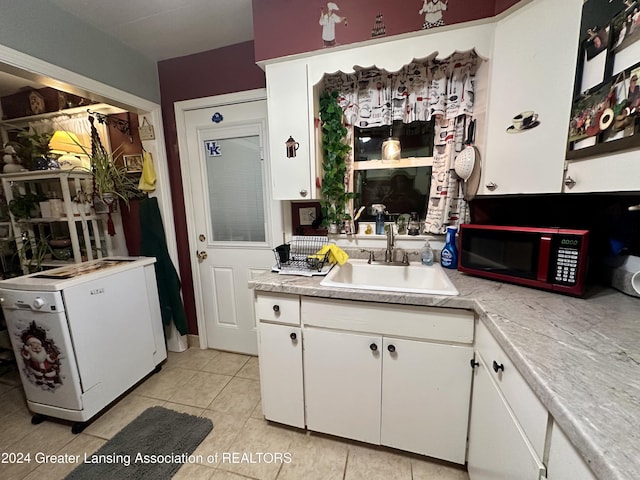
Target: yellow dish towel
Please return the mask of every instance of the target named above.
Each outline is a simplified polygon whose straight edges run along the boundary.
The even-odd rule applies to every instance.
[[[345,264],[350,257],[341,248],[334,244],[327,244],[320,249],[316,254],[319,258],[323,258],[323,256],[329,251],[328,260],[331,263],[337,263],[341,265]]]
[[[143,164],[142,173],[140,177],[139,184],[138,188],[143,191],[148,192],[153,192],[156,187],[156,182],[157,178],[153,164],[151,153],[145,151],[143,157]]]

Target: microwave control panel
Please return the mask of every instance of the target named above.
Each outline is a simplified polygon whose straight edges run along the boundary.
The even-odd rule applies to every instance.
[[[555,267],[552,271],[553,279],[553,283],[564,285],[575,285],[577,282],[577,277],[579,262],[579,256],[581,244],[581,240],[574,236],[559,236],[556,250]]]

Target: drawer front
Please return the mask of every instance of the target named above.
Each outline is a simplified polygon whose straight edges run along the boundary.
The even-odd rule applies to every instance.
[[[258,292],[256,295],[256,313],[258,320],[276,322],[291,325],[300,325],[300,301],[298,295],[271,293],[264,293]]]
[[[301,315],[305,326],[311,326],[396,336],[401,337],[469,344],[473,343],[474,313],[468,310],[444,308],[342,300],[330,300],[325,298],[301,297]]]
[[[527,383],[484,324],[478,320],[476,331],[476,350],[484,361],[492,377],[498,386],[516,417],[528,439],[539,457],[543,458],[545,439],[546,435],[548,414],[547,410]]]

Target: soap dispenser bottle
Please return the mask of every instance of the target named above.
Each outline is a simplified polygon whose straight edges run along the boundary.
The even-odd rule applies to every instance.
[[[458,253],[456,245],[456,237],[457,227],[447,227],[446,236],[446,241],[444,246],[441,252],[441,265],[446,268],[456,269],[458,264]]]
[[[425,265],[429,266],[433,264],[434,256],[434,254],[432,249],[428,240],[425,243],[425,244],[421,250],[420,249],[421,262],[424,266]]]
[[[385,216],[384,211],[378,211],[376,214],[376,232],[374,232],[378,235],[384,235],[385,233],[384,227],[385,225]]]

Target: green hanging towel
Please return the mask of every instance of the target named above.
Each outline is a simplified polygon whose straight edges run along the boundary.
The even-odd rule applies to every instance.
[[[140,200],[140,209],[141,243],[140,255],[156,258],[155,268],[163,325],[168,326],[172,320],[181,335],[187,335],[187,320],[181,296],[181,286],[179,277],[169,256],[163,224],[158,204],[157,197]]]

